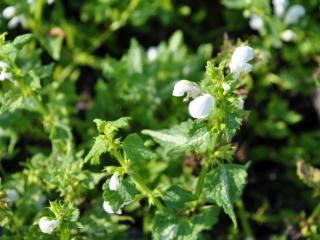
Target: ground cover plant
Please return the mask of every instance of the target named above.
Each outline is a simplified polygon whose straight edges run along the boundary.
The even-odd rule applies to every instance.
[[[181,239],[272,239],[320,239],[320,207],[319,203],[320,175],[319,130],[320,108],[320,26],[319,1],[274,0],[171,1],[115,0],[66,1],[58,0],[2,0],[0,7],[0,239]]]

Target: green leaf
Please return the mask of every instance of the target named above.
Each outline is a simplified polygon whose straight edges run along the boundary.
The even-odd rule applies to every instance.
[[[16,48],[20,49],[29,42],[30,42],[32,38],[32,34],[23,34],[25,35],[21,35],[15,38],[13,42],[13,44]]]
[[[179,240],[195,240],[199,239],[199,233],[204,230],[210,230],[214,224],[218,221],[219,210],[217,206],[204,206],[197,212],[192,216],[184,216],[172,210],[168,209],[163,209],[157,212],[155,216],[154,220],[152,224],[152,239],[161,239],[172,240],[170,239]]]
[[[164,196],[164,201],[167,207],[170,208],[175,209],[179,209],[183,208],[185,203],[196,200],[196,197],[189,191],[179,186],[175,185],[165,191]]]
[[[43,37],[39,38],[40,41],[43,46],[54,60],[59,60],[60,58],[62,45],[63,41],[63,37],[61,36],[51,37],[53,36],[48,36],[44,38]]]
[[[205,206],[201,208],[198,213],[191,218],[191,223],[192,221],[194,231],[199,232],[203,231],[204,230],[210,230],[214,224],[215,225],[218,221],[218,218],[220,210],[219,207],[215,206]]]
[[[132,39],[130,45],[130,46],[127,57],[127,68],[129,73],[142,73],[143,71],[143,54],[141,48],[138,43],[135,39]]]
[[[95,141],[93,146],[88,154],[85,158],[85,162],[91,161],[91,164],[99,164],[100,156],[108,151],[108,143],[106,137],[103,135],[99,135],[99,136],[95,138]]]
[[[205,123],[194,122],[190,120],[177,125],[176,125],[169,129],[161,130],[157,131],[149,130],[143,130],[142,133],[150,136],[158,143],[165,148],[167,152],[176,153],[176,152],[195,151],[199,153],[204,152],[212,145],[213,136],[211,134],[207,129],[207,127]]]
[[[237,222],[233,206],[233,204],[241,195],[246,182],[247,172],[247,167],[235,164],[224,164],[220,165],[209,173],[205,179],[205,189],[206,197],[209,201],[214,202],[219,206],[223,207],[224,211],[229,215],[233,222],[235,226],[237,226]]]
[[[106,135],[112,134],[116,133],[119,129],[123,129],[128,127],[129,125],[130,117],[123,117],[113,121],[106,121],[99,119],[95,119],[94,122],[96,123],[98,131],[101,133],[103,133]]]
[[[311,187],[319,190],[320,188],[320,169],[318,169],[308,164],[301,160],[297,162],[297,174],[302,181],[306,184]]]
[[[120,183],[120,184],[119,188],[115,191],[109,189],[109,180],[110,182],[109,178],[103,186],[103,197],[105,201],[109,202],[109,203],[114,211],[115,212],[119,209],[129,204],[134,201],[135,196],[138,192],[135,187],[134,183],[131,180],[127,179],[119,179]]]
[[[136,134],[131,134],[127,136],[123,142],[122,147],[126,155],[126,157],[134,162],[141,162],[141,164],[146,164],[147,160],[155,159],[157,156],[150,150],[145,146],[142,140],[139,136],[139,135],[135,133]]]

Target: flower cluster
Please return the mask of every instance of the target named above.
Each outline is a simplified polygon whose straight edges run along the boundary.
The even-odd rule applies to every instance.
[[[20,25],[25,28],[27,25],[27,18],[25,14],[19,14],[16,6],[9,6],[5,8],[2,13],[2,17],[9,20],[8,24],[8,28],[11,29],[13,29],[19,26]],[[27,2],[30,7],[31,12],[34,12],[35,8],[36,2],[35,0],[27,0]],[[49,5],[53,4],[55,0],[47,0],[47,4]]]
[[[184,101],[188,101],[190,97],[193,99],[189,104],[188,110],[191,116],[196,119],[204,119],[209,116],[211,111],[215,104],[215,98],[210,94],[202,91],[198,84],[187,80],[180,80],[175,84],[172,95],[177,97],[181,97],[185,95]],[[254,53],[252,48],[248,46],[241,46],[236,48],[232,55],[231,60],[229,66],[233,78],[238,78],[241,73],[249,73],[252,69],[252,65],[248,62],[253,59]],[[231,87],[227,84],[221,84],[225,91],[228,91]]]
[[[272,1],[274,12],[274,13],[277,17],[282,19],[285,26],[293,25],[294,24],[298,23],[299,19],[305,15],[305,10],[303,6],[297,4],[292,6],[288,8],[289,2],[288,0],[274,0]],[[252,13],[250,20],[249,19],[249,24],[252,29],[257,31],[262,32],[264,28],[264,22],[263,17],[255,13],[253,15]],[[285,29],[280,35],[281,39],[286,42],[290,42],[294,40],[296,36],[295,32],[289,29]]]

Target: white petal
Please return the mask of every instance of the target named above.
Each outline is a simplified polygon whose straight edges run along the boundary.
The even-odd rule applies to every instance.
[[[7,189],[5,190],[6,196],[5,200],[8,202],[12,202],[11,203],[15,202],[19,199],[19,195],[17,191],[14,189]]]
[[[284,23],[288,25],[297,23],[300,18],[305,15],[305,10],[303,6],[299,5],[292,5],[288,10],[284,18]]]
[[[118,177],[119,175],[118,173],[114,173],[111,178],[109,182],[109,189],[113,191],[114,191],[118,190],[120,186],[120,182]]]
[[[213,96],[209,94],[205,94],[196,98],[192,101],[190,102],[189,107],[189,112],[192,117],[198,119],[202,119],[208,117],[215,102],[215,101]]]
[[[39,227],[42,232],[47,234],[51,234],[54,230],[59,225],[59,221],[55,220],[50,220],[46,217],[42,217],[39,221]]]
[[[13,17],[8,23],[8,27],[9,29],[13,29],[17,27],[20,23],[24,28],[26,25],[26,21],[27,21],[24,15],[20,15]]]
[[[287,7],[289,2],[287,1],[289,0],[274,0],[272,1],[273,5],[275,14],[280,17],[283,16],[284,13]]]
[[[247,62],[253,59],[253,54],[254,56],[253,49],[250,47],[246,46],[242,46],[237,48],[236,48],[231,58],[231,61],[229,65],[230,70],[234,77],[238,77],[241,72],[245,72],[246,73],[250,71],[251,71],[252,67],[250,63],[249,65]]]
[[[12,18],[15,14],[16,12],[16,8],[12,6],[8,6],[10,7],[6,7],[3,11],[2,14],[4,18],[8,19]]]
[[[110,214],[114,214],[115,213],[112,208],[109,202],[105,201],[103,203],[103,208],[106,212]],[[119,208],[116,213],[117,214],[121,214],[122,212],[121,208],[120,210]]]
[[[0,74],[0,81],[3,81],[7,79],[12,77],[12,74],[8,72],[1,71]]]
[[[3,68],[8,68],[9,66],[9,64],[3,61],[0,61],[0,68],[5,69]]]
[[[147,56],[149,61],[154,61],[158,56],[158,49],[155,47],[150,47],[147,52]]]
[[[201,92],[199,85],[193,82],[186,80],[180,80],[175,84],[172,95],[175,96],[180,97],[184,95],[186,93],[192,97],[193,98],[197,97]]]
[[[262,17],[256,14],[255,14],[251,16],[249,23],[250,27],[255,30],[260,31],[263,29],[264,23]]]
[[[289,29],[285,30],[283,33],[282,31],[281,38],[282,40],[286,42],[290,42],[294,40],[296,36],[295,32]]]

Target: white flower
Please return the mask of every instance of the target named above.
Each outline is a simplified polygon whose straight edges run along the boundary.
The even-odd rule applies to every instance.
[[[300,18],[305,15],[305,10],[303,6],[299,5],[294,5],[290,7],[285,15],[284,20],[285,24],[287,24],[288,25],[297,23]]]
[[[175,84],[172,95],[175,96],[180,97],[187,93],[187,99],[190,95],[193,99],[194,98],[200,95],[201,91],[199,85],[193,82],[186,80],[180,80]]]
[[[150,47],[147,51],[147,56],[149,61],[154,61],[158,56],[158,49],[155,47]]]
[[[59,221],[55,220],[50,220],[46,217],[42,217],[39,221],[39,227],[42,232],[47,234],[51,234],[54,230],[54,229],[58,227],[59,223]]]
[[[212,108],[215,103],[214,97],[212,95],[208,94],[204,94],[204,95],[198,97],[189,103],[189,107],[188,108],[190,115],[194,118],[199,119],[203,119],[209,116],[210,113]]]
[[[5,190],[6,196],[5,200],[8,202],[12,203],[16,202],[19,198],[19,196],[18,192],[14,189],[7,189]]]
[[[53,4],[55,0],[47,0],[47,4],[51,5],[52,4]]]
[[[11,77],[13,75],[9,72],[7,72],[7,69],[9,66],[10,65],[3,61],[0,61],[0,81],[3,81]]]
[[[283,16],[284,13],[288,5],[288,0],[274,0],[272,1],[273,5],[275,14],[280,17]]]
[[[23,15],[19,15],[14,17],[8,22],[8,27],[9,29],[13,29],[17,27],[20,23],[24,28],[26,26],[27,20],[25,16]]]
[[[229,91],[231,87],[230,84],[226,83],[222,83],[222,87],[225,92]]]
[[[16,12],[16,8],[13,6],[8,6],[10,7],[6,7],[3,11],[2,14],[5,19],[9,19],[13,17],[14,16]]]
[[[250,27],[254,30],[261,31],[263,29],[264,23],[262,17],[256,14],[255,14],[253,15],[252,15],[249,21],[249,23]]]
[[[113,191],[114,191],[118,190],[120,186],[120,182],[118,176],[119,178],[119,174],[117,172],[113,174],[109,182],[109,189]]]
[[[112,214],[116,213],[117,214],[122,214],[122,211],[123,210],[119,209],[115,212],[113,210],[109,202],[105,201],[103,203],[103,208],[107,213]]]
[[[296,36],[296,33],[293,31],[289,29],[286,30],[281,33],[281,39],[286,42],[290,42],[294,40]]]
[[[249,61],[253,59],[253,54],[254,56],[253,50],[251,47],[247,46],[241,46],[237,48],[236,48],[231,58],[231,61],[229,65],[230,70],[234,77],[238,77],[239,76],[241,72],[247,73],[251,71],[252,69],[252,65],[248,63]]]

